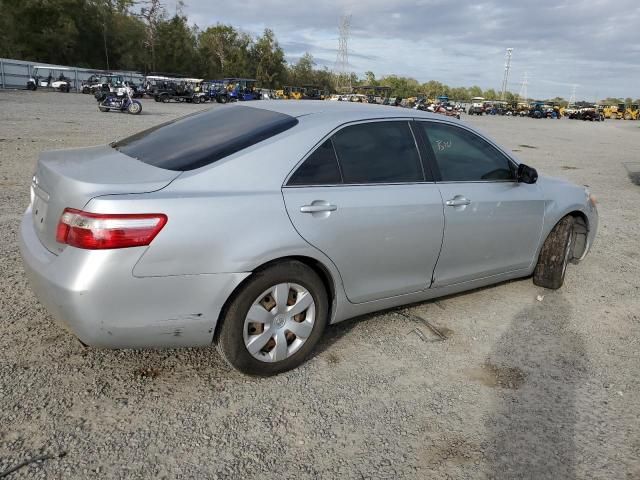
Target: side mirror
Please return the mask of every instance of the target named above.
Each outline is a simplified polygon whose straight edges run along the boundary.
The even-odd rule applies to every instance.
[[[538,178],[538,174],[535,168],[528,166],[524,164],[519,164],[517,172],[517,181],[522,183],[531,184],[535,184]]]

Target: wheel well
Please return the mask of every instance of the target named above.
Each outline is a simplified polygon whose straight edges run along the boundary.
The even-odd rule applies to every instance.
[[[575,241],[572,254],[572,259],[580,259],[584,253],[587,245],[587,239],[589,228],[588,219],[584,213],[580,211],[574,211],[567,214],[573,217],[575,221],[573,229],[575,236]]]
[[[214,340],[217,336],[222,322],[226,314],[228,308],[231,302],[245,284],[252,276],[255,273],[275,264],[292,260],[296,260],[303,263],[314,271],[319,276],[323,283],[327,292],[329,301],[329,318],[331,319],[333,315],[335,307],[336,289],[334,280],[329,270],[319,261],[313,258],[304,256],[289,256],[272,260],[261,265],[254,269],[252,273],[237,286],[229,296],[220,312],[215,328],[214,335]]]

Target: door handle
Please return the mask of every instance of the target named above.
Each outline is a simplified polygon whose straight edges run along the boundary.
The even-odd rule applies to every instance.
[[[471,202],[470,200],[464,197],[460,196],[457,196],[452,199],[446,201],[445,204],[448,206],[465,206],[470,204]]]
[[[305,213],[330,212],[338,210],[336,205],[328,204],[313,204],[311,205],[305,205],[300,208],[300,212]]]

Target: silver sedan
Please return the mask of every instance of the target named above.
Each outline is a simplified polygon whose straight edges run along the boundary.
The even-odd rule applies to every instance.
[[[21,252],[32,289],[54,317],[88,345],[115,348],[207,346],[213,343],[232,366],[249,374],[270,375],[296,367],[312,352],[326,325],[371,312],[531,275],[535,284],[554,289],[562,285],[568,263],[584,258],[595,238],[598,217],[594,199],[585,187],[538,175],[535,169],[518,162],[509,152],[460,121],[413,110],[337,102],[272,102],[220,106],[164,124],[109,145],[42,153],[31,185],[31,202],[21,223]]]

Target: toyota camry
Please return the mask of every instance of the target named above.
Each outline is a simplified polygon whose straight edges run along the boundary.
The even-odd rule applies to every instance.
[[[190,347],[215,345],[227,362],[244,373],[268,376],[296,367],[313,351],[326,325],[374,311],[451,294],[529,275],[538,286],[555,289],[562,285],[568,265],[584,258],[595,237],[598,219],[594,198],[586,188],[539,174],[494,141],[457,119],[407,109],[340,102],[268,101],[220,106],[171,121],[108,145],[41,153],[31,187],[31,201],[21,223],[20,247],[32,290],[53,316],[89,346],[116,348]]]

